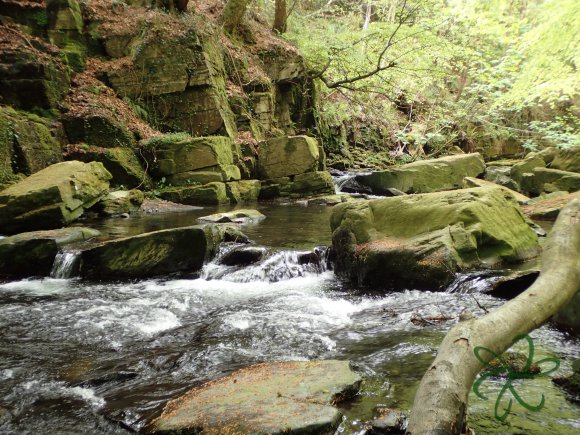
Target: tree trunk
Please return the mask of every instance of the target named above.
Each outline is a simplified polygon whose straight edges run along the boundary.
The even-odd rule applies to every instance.
[[[226,31],[230,34],[234,32],[234,31],[241,21],[249,3],[252,0],[228,0],[223,13],[223,26]]]
[[[572,200],[561,212],[546,242],[541,259],[541,273],[535,283],[522,294],[481,318],[460,322],[448,332],[441,345],[434,361],[424,375],[415,397],[407,433],[415,435],[424,434],[460,434],[466,423],[468,395],[477,374],[483,367],[474,354],[474,348],[478,346],[486,347],[499,355],[510,347],[515,336],[527,333],[542,325],[573,297],[580,289],[580,200]],[[488,360],[493,356],[485,352],[479,355]]]
[[[275,15],[274,19],[273,30],[281,34],[286,32],[287,22],[286,0],[275,0]]]

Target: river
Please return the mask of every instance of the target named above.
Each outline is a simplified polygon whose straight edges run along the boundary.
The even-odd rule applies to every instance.
[[[220,265],[220,258],[236,246],[224,245],[215,261],[205,266],[200,277],[174,279],[164,278],[123,282],[89,282],[74,278],[25,280],[0,284],[0,411],[9,417],[0,418],[0,434],[60,434],[77,433],[114,434],[141,430],[161,409],[164,403],[194,386],[254,363],[285,360],[348,359],[366,378],[360,394],[353,402],[342,406],[346,417],[337,433],[364,434],[362,422],[372,417],[374,407],[379,404],[408,410],[420,378],[434,356],[441,339],[455,321],[422,321],[441,316],[456,319],[465,308],[482,315],[481,307],[492,308],[503,302],[482,293],[487,279],[470,276],[447,292],[414,291],[386,292],[353,287],[340,281],[323,265],[300,264],[300,253],[330,244],[329,207],[318,206],[257,204],[256,208],[268,217],[261,223],[242,226],[242,230],[266,253],[261,262],[242,268]],[[495,398],[504,381],[488,380],[483,390],[491,400],[485,401],[470,395],[470,425],[479,433],[569,434],[580,430],[580,408],[566,400],[563,393],[545,377],[516,382],[519,393],[534,405],[545,394],[546,408],[532,413],[514,402],[513,413],[505,424],[493,419]],[[80,223],[101,230],[105,239],[195,223],[197,217],[217,211],[210,208],[177,213],[164,213]],[[531,334],[536,345],[536,359],[554,355],[563,361],[558,375],[570,373],[571,360],[580,356],[580,342],[547,325]]]

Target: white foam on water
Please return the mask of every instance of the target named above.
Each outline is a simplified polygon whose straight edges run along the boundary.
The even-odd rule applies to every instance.
[[[14,371],[11,369],[4,369],[0,371],[0,380],[5,380],[12,379],[14,376]]]
[[[168,310],[160,309],[155,309],[147,313],[148,320],[147,320],[133,324],[137,329],[148,335],[152,335],[166,330],[173,329],[182,325],[175,314]]]
[[[80,398],[90,404],[92,407],[97,408],[104,406],[105,400],[101,397],[97,396],[93,390],[89,388],[81,387],[66,387],[62,389],[65,394],[69,394]]]

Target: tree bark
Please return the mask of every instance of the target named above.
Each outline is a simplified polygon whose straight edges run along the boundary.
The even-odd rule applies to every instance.
[[[287,19],[286,0],[275,0],[275,15],[274,19],[273,30],[281,34],[286,32],[287,26]]]
[[[527,333],[542,325],[573,297],[580,289],[580,199],[570,202],[561,212],[546,242],[541,259],[541,273],[535,283],[522,294],[481,318],[461,322],[451,329],[443,340],[436,357],[422,379],[415,397],[407,433],[415,435],[424,434],[460,434],[466,423],[468,396],[476,376],[483,367],[474,354],[474,348],[478,346],[486,347],[499,355],[510,347],[515,336]],[[489,360],[493,356],[486,351],[481,356]]]
[[[223,26],[225,30],[229,33],[233,33],[236,28],[240,23],[251,0],[228,0],[223,13]]]

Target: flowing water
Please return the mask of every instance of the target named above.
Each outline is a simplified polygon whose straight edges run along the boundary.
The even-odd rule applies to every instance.
[[[493,280],[494,274],[468,275],[456,280],[450,292],[405,291],[385,294],[352,287],[337,280],[327,265],[325,246],[330,245],[329,208],[292,205],[257,205],[267,217],[262,223],[242,226],[242,230],[256,242],[255,246],[222,245],[215,260],[205,266],[199,279],[157,279],[123,282],[89,282],[65,276],[74,273],[74,253],[64,251],[56,263],[52,279],[14,281],[0,285],[0,433],[29,434],[78,433],[113,434],[142,429],[160,410],[165,402],[192,387],[254,363],[285,360],[348,359],[366,378],[357,400],[342,407],[346,417],[337,433],[363,433],[363,421],[372,418],[374,406],[381,404],[408,410],[418,382],[433,357],[442,337],[466,308],[477,315],[504,302],[481,293]],[[518,383],[518,392],[534,405],[544,393],[547,407],[535,414],[514,403],[514,414],[503,424],[493,418],[493,408],[502,380],[488,381],[485,389],[489,402],[470,396],[471,425],[480,433],[568,434],[580,430],[580,408],[566,401],[562,392],[553,386],[549,379],[532,379]],[[159,229],[194,224],[197,217],[216,211],[205,210],[82,223],[102,230],[104,239]],[[563,360],[559,374],[569,373],[571,359],[580,355],[580,343],[547,325],[534,332],[537,359],[550,354]],[[254,249],[253,257],[242,265],[226,260],[234,250]]]

